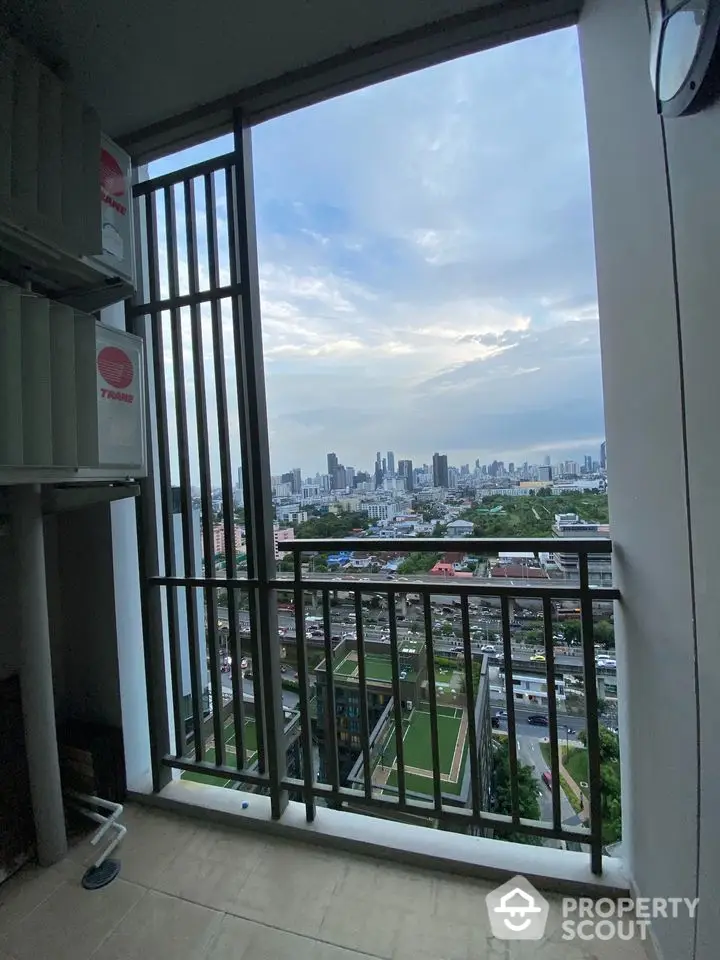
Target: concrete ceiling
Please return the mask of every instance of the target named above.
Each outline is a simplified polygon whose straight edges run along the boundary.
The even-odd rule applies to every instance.
[[[255,121],[316,100],[461,53],[573,22],[580,0],[200,0],[0,0],[0,22],[59,71],[99,113],[105,130],[139,157],[147,157],[227,128],[234,108],[240,107]]]

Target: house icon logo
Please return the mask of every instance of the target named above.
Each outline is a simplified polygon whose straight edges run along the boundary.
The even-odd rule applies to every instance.
[[[505,940],[540,940],[544,935],[549,913],[549,903],[524,876],[517,875],[487,895],[486,901],[493,937]]]

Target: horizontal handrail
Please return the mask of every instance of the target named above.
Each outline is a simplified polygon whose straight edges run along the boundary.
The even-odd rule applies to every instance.
[[[358,590],[364,593],[409,593],[498,597],[506,596],[510,598],[520,596],[541,598],[547,596],[553,599],[575,599],[581,594],[579,582],[560,580],[529,580],[521,582],[519,577],[508,582],[503,579],[479,581],[475,579],[458,580],[439,575],[430,582],[412,579],[417,575],[409,574],[401,580],[367,580],[349,575],[345,577],[324,577],[320,580],[316,574],[298,581],[292,577],[270,581],[269,587],[278,590],[290,590],[298,582],[307,591]],[[585,588],[593,601],[618,601],[621,597],[618,588],[591,586]]]
[[[523,538],[391,538],[362,537],[358,538],[326,539],[315,538],[279,541],[277,545],[278,550],[295,554],[305,552],[328,552],[350,547],[363,552],[374,550],[381,552],[466,552],[470,550],[480,553],[515,552],[555,552],[585,554],[608,554],[612,552],[612,539],[603,537],[593,538],[555,538],[551,537]]]

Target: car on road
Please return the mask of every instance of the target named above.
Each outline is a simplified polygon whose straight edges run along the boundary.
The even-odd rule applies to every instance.
[[[530,662],[546,662],[546,658],[544,654],[536,654],[532,656],[531,655]]]
[[[549,726],[549,721],[546,715],[530,715],[527,719],[527,723],[531,725],[545,726]]]
[[[495,717],[498,719],[506,719],[507,717],[507,711],[503,710],[500,710],[496,712]]]
[[[603,657],[597,657],[596,660],[596,665],[599,667],[616,668],[617,664],[615,659]]]
[[[550,789],[552,788],[552,776],[550,771],[547,770],[542,773],[542,780],[546,786]]]
[[[484,644],[480,649],[481,653],[493,654],[497,653],[496,647],[490,644]]]

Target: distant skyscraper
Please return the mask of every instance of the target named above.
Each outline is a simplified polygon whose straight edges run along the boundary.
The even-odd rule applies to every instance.
[[[387,471],[390,476],[395,476],[395,459],[393,451],[387,451]]]
[[[346,484],[351,491],[354,487],[355,483],[355,471],[353,467],[349,466],[345,468],[346,478]]]
[[[603,441],[600,446],[600,465],[601,469],[606,469],[607,464],[607,460],[606,441]]]
[[[375,489],[378,489],[382,487],[384,473],[382,465],[381,454],[378,450],[376,457],[374,477]]]
[[[332,478],[336,469],[338,465],[338,459],[336,454],[333,452],[327,454],[327,469],[328,475]]]
[[[346,471],[344,465],[338,464],[335,468],[333,475],[333,490],[344,490],[347,485],[347,480]]]
[[[551,464],[551,460],[550,456],[545,456],[544,461],[544,465],[546,466],[550,466]]]
[[[433,485],[436,487],[448,488],[449,484],[448,467],[447,455],[441,455],[437,452],[433,456]]]
[[[302,479],[301,468],[294,468],[292,472],[293,474],[293,493],[298,494],[302,491]]]
[[[592,456],[588,455],[584,455],[584,471],[587,473],[592,473]]]
[[[538,466],[538,480],[542,482],[545,481],[552,481],[552,468],[548,465]]]
[[[411,460],[406,459],[398,461],[398,475],[405,479],[405,489],[412,492],[414,487],[413,482],[413,465]]]
[[[475,462],[475,467],[478,471],[480,468],[480,461],[478,457]]]
[[[510,462],[508,466],[508,473],[512,475],[515,471],[515,466],[514,462]]]

